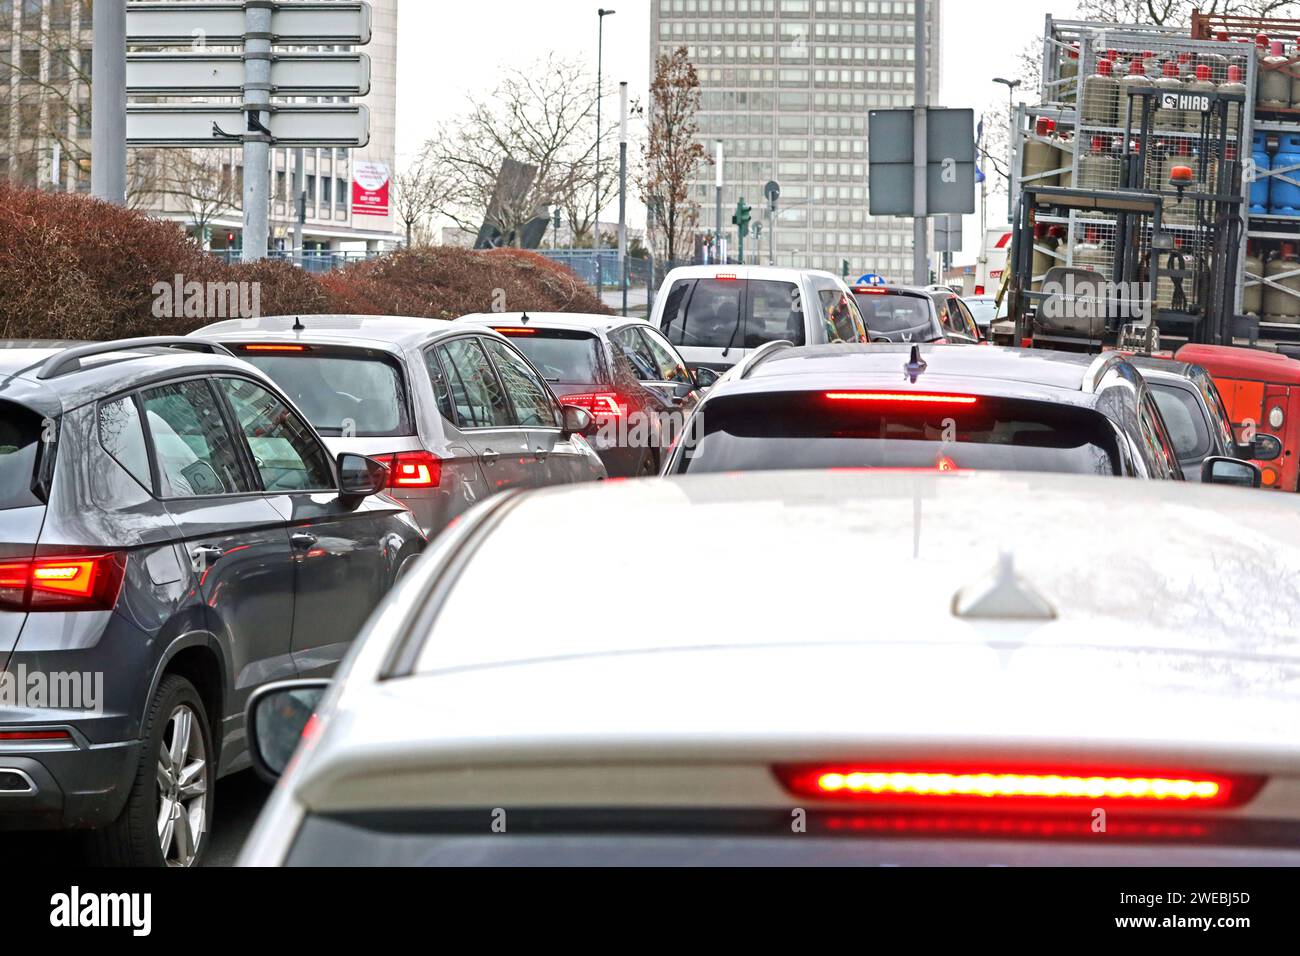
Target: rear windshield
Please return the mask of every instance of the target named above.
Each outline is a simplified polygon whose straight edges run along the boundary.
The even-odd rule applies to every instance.
[[[275,381],[321,434],[329,436],[382,437],[413,434],[402,373],[394,363],[372,355],[328,353],[240,354]]]
[[[694,447],[686,447],[678,473],[697,473],[834,468],[924,468],[1081,473],[1111,475],[1121,473],[1115,433],[1103,416],[1088,409],[1030,401],[985,397],[961,398],[971,404],[934,403],[932,407],[912,401],[863,400],[852,392],[836,393],[820,391],[720,397],[705,404],[698,417],[702,434],[693,435]]]
[[[527,334],[509,333],[511,341],[541,373],[548,381],[568,383],[595,383],[600,379],[599,342],[595,336],[586,332],[566,330],[533,329]]]
[[[42,430],[42,418],[30,410],[12,403],[0,401],[0,510],[36,506],[43,503],[33,490]]]
[[[920,332],[919,340],[923,340],[934,334],[930,298],[894,293],[855,293],[855,297],[867,329],[873,333],[889,334],[907,331]]]
[[[736,348],[753,349],[769,342],[787,340],[796,345],[805,345],[805,307],[797,286],[790,281],[702,278],[677,280],[669,291],[660,327],[672,344],[679,347]],[[808,308],[818,309],[818,303],[807,303]]]

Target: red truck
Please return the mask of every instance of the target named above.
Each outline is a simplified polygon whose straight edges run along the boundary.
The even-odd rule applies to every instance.
[[[1264,488],[1294,492],[1300,489],[1300,361],[1277,353],[1248,348],[1197,344],[1189,344],[1180,348],[1174,356],[1175,360],[1201,366],[1209,372],[1220,392],[1241,443],[1250,443],[1256,433],[1274,435],[1282,442],[1283,453],[1275,461],[1257,462],[1261,469]]]

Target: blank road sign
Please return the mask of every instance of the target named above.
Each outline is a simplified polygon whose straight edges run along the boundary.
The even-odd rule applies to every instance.
[[[247,132],[246,114],[239,104],[214,103],[181,105],[129,104],[127,108],[127,145],[138,147],[191,147],[235,145],[240,141],[214,136],[213,124],[226,133],[241,137]],[[293,104],[276,107],[265,114],[275,145],[286,147],[365,147],[369,141],[369,111],[362,104]]]
[[[183,3],[159,2],[127,2],[127,45],[184,46],[190,47],[242,45],[246,26],[243,2]],[[334,44],[367,45],[371,39],[371,8],[367,0],[343,0],[339,2],[279,2],[272,13],[273,44]]]
[[[242,56],[237,53],[138,53],[128,55],[126,73],[127,93],[158,95],[240,95],[244,82],[244,67]],[[370,89],[370,61],[368,55],[357,53],[321,53],[317,54],[276,54],[271,66],[272,95],[291,96],[329,95],[366,95]]]
[[[975,175],[974,116],[972,110],[930,108],[927,112],[927,215],[974,213]],[[913,165],[914,111],[909,109],[871,110],[869,114],[869,214],[886,216],[912,216],[914,212],[914,178]]]

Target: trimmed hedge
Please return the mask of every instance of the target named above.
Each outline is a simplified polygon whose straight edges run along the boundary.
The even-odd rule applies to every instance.
[[[495,310],[607,312],[590,289],[569,270],[531,252],[515,250],[474,251],[444,246],[404,250],[318,276],[279,261],[229,264],[200,250],[176,224],[82,196],[17,189],[0,181],[0,339],[102,339],[185,333],[224,316],[208,313],[171,315],[170,303],[158,305],[159,282],[172,289],[179,275],[185,283],[257,283],[260,314],[318,314],[328,312],[407,315],[443,318]]]

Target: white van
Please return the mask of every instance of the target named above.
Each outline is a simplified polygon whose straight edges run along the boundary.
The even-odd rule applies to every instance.
[[[841,279],[830,272],[763,266],[717,265],[680,267],[669,272],[659,292],[651,320],[679,351],[691,368],[708,367],[722,372],[737,363],[753,350],[769,342],[786,340],[797,346],[868,341],[867,330],[851,290]]]

